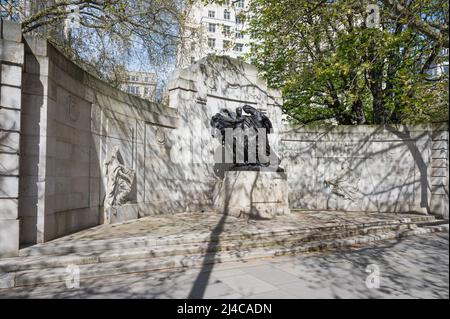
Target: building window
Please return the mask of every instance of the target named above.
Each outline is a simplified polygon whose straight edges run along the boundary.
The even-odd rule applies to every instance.
[[[239,0],[236,2],[236,6],[239,8],[244,8],[245,6],[245,0]]]
[[[216,45],[216,40],[213,38],[209,38],[208,40],[208,44],[209,48],[210,48],[214,49]]]
[[[236,38],[241,39],[245,38],[244,37],[243,33],[239,31],[237,32],[236,33]]]
[[[140,94],[140,88],[138,87],[134,88],[136,89],[136,94]]]
[[[234,48],[234,51],[239,52],[243,52],[243,44],[236,44]]]
[[[149,78],[147,75],[145,78],[145,82],[150,82]]]
[[[227,6],[231,5],[230,4],[230,0],[224,0],[223,4]]]
[[[229,26],[223,26],[223,34],[227,36],[231,35],[231,27]]]
[[[224,19],[226,20],[230,20],[231,18],[231,14],[229,10],[225,10],[224,13]]]
[[[214,33],[216,32],[216,24],[210,23],[209,22],[208,30],[209,32]]]
[[[236,24],[243,24],[244,22],[243,18],[241,16],[237,15],[236,18]]]
[[[215,18],[215,11],[210,11],[212,10],[208,11],[208,17],[211,18]]]
[[[149,95],[149,90],[150,89],[146,88],[144,90],[144,95],[147,96]]]

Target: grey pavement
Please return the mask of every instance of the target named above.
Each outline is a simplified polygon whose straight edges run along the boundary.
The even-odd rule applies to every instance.
[[[189,298],[268,298],[266,299],[313,298],[449,298],[449,255],[448,234],[441,233],[410,237],[400,240],[383,241],[369,247],[352,249],[347,251],[273,258],[211,265],[193,269],[160,271],[90,279],[80,281],[80,288],[70,290],[62,283],[41,286],[0,290],[0,298]],[[379,288],[367,288],[366,277],[374,275],[366,271],[367,265],[376,265],[380,271]]]

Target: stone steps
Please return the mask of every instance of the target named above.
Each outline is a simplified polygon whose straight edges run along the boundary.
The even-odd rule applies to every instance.
[[[20,250],[19,257],[53,255],[62,255],[82,253],[91,253],[97,251],[131,249],[147,247],[154,247],[172,245],[177,245],[212,242],[217,241],[221,242],[235,240],[263,240],[268,238],[288,236],[289,237],[302,234],[335,232],[343,230],[353,230],[372,227],[376,227],[424,222],[431,222],[435,221],[434,216],[419,216],[405,218],[400,218],[396,220],[383,220],[361,224],[346,224],[308,228],[293,228],[277,229],[269,231],[263,231],[231,233],[227,233],[216,235],[208,233],[188,235],[170,235],[162,237],[146,236],[108,239],[102,240],[79,240],[76,244],[72,243],[62,244],[57,241],[37,245]]]
[[[155,246],[148,246],[126,249],[118,249],[87,252],[63,255],[41,255],[6,259],[0,262],[0,272],[4,272],[23,271],[32,269],[62,267],[72,264],[81,265],[116,261],[162,257],[206,253],[220,251],[238,251],[244,249],[248,249],[262,247],[269,247],[285,245],[297,246],[306,244],[311,242],[345,238],[364,235],[375,235],[384,233],[390,231],[398,231],[416,228],[416,224],[395,224],[391,225],[377,226],[345,229],[331,232],[306,232],[297,234],[287,233],[268,234],[271,236],[262,236],[250,237],[243,239],[230,239],[223,241],[214,241],[206,242],[202,241],[196,242],[180,242],[176,244],[167,244]]]
[[[150,259],[126,260],[79,265],[81,280],[89,278],[143,272],[155,270],[196,267],[208,264],[247,260],[257,258],[264,258],[310,252],[314,252],[346,248],[357,245],[362,245],[381,240],[399,238],[407,236],[425,234],[440,231],[436,226],[428,226],[420,228],[391,231],[369,235],[355,236],[347,238],[318,241],[314,241],[300,245],[279,245],[275,247],[264,247],[218,252],[201,253],[185,255],[177,255],[165,257],[155,257]],[[56,268],[30,269],[32,270],[11,272],[0,277],[0,288],[6,288],[28,286],[65,281],[67,277],[65,266]]]
[[[416,222],[417,226],[421,227],[432,226],[443,226],[447,225],[448,227],[449,222],[448,220],[440,219],[431,220],[425,221]]]

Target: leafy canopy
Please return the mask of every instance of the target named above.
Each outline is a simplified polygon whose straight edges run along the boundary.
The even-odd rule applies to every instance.
[[[341,124],[415,123],[448,120],[448,73],[440,76],[430,76],[429,69],[448,60],[448,53],[442,54],[443,48],[448,48],[448,4],[447,0],[372,1],[338,0],[334,1],[318,0],[251,0],[249,34],[253,38],[250,59],[261,71],[273,87],[282,89],[285,100],[284,109],[296,122],[303,123],[322,121],[334,121]],[[380,23],[377,28],[365,21],[373,17],[373,12],[367,10],[369,4],[378,4],[380,15]]]

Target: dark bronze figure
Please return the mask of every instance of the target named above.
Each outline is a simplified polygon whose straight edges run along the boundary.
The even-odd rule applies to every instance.
[[[229,169],[254,170],[264,167],[272,167],[279,171],[282,170],[279,166],[280,160],[271,149],[268,140],[268,134],[273,133],[273,126],[269,118],[259,110],[246,104],[243,108],[237,108],[235,113],[228,110],[224,109],[212,117],[211,121],[212,133],[213,137],[221,138],[222,146],[222,152],[232,152],[233,163],[225,163]],[[243,143],[243,155],[237,155],[238,150],[242,149],[237,143]],[[233,132],[233,137],[226,139],[226,133]],[[257,153],[255,154],[249,154],[249,150]],[[265,151],[260,150],[261,146]],[[246,113],[244,116],[243,111]]]

